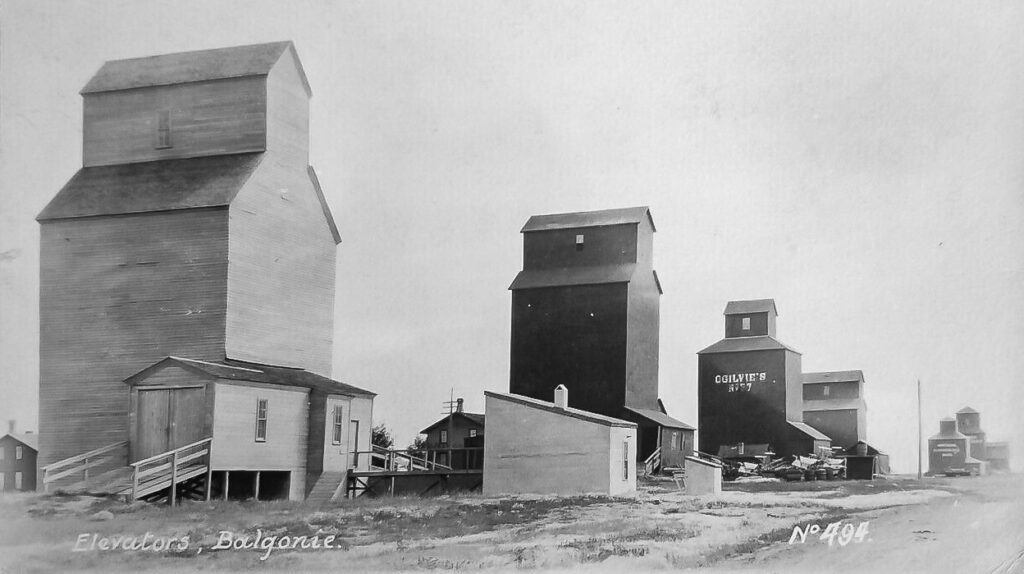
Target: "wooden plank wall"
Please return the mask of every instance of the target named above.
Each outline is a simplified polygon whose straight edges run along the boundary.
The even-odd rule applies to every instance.
[[[85,166],[105,165],[230,153],[261,151],[266,148],[266,77],[255,76],[222,80],[89,94],[84,96],[83,161]],[[156,148],[157,115],[160,110],[171,110],[171,148]]]
[[[308,389],[238,383],[221,380],[216,383],[216,399],[214,419],[213,470],[276,470],[291,471],[291,500],[302,500],[305,495],[308,418]],[[256,403],[259,398],[268,399],[266,442],[255,442]]]
[[[230,230],[228,279],[227,354],[231,358],[256,362],[299,367],[328,376],[332,367],[332,348],[336,246],[314,190],[307,174],[281,164],[268,152],[268,156],[230,207]]]
[[[129,391],[123,379],[169,355],[219,361],[224,355],[227,267],[227,212],[224,208],[50,221],[41,225],[40,328],[40,466],[127,438]]]

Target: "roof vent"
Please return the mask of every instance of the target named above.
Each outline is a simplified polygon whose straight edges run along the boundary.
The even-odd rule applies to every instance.
[[[554,393],[554,403],[556,407],[563,409],[567,409],[568,395],[568,390],[564,385],[560,384],[555,388]]]

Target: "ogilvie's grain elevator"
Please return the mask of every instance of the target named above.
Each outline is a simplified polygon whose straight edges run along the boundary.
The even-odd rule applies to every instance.
[[[658,397],[659,305],[662,289],[653,267],[653,237],[656,230],[648,207],[639,207],[601,211],[532,216],[522,229],[524,245],[523,268],[512,284],[512,308],[510,392],[549,402],[553,388],[561,384],[568,388],[569,407],[635,422],[639,426],[638,459],[645,460],[658,450],[665,466],[680,465],[683,455],[692,453],[693,428],[668,416]]]

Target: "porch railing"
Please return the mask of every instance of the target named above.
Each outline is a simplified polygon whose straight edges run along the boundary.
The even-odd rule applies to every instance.
[[[173,507],[176,503],[176,486],[183,482],[202,475],[206,476],[205,497],[209,501],[211,492],[212,467],[210,458],[212,438],[207,438],[130,464],[132,470],[131,501],[157,492],[165,488],[169,488],[168,500]]]
[[[652,453],[643,463],[645,475],[649,476],[653,475],[659,471],[661,466],[661,449],[657,448]]]
[[[483,462],[483,447],[401,449],[387,449],[374,445],[371,451],[363,451],[355,454],[360,455],[368,455],[370,471],[411,472],[424,471],[481,470]]]
[[[43,478],[44,491],[49,492],[50,485],[57,480],[82,473],[81,480],[86,481],[89,477],[89,469],[108,463],[118,457],[127,460],[127,441],[121,441],[41,467]]]

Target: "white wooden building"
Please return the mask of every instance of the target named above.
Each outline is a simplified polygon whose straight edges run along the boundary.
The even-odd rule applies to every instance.
[[[560,385],[557,389],[554,403],[519,395],[486,391],[485,396],[487,435],[484,444],[483,494],[628,495],[636,492],[636,450],[637,427],[635,423],[568,407],[566,388]]]

